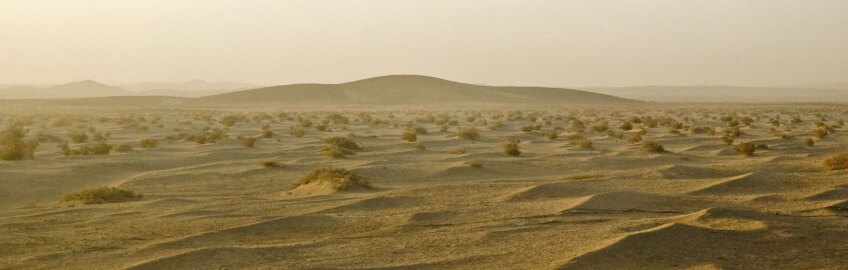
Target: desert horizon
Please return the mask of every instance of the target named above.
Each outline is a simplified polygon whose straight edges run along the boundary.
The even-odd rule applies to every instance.
[[[0,270],[26,269],[848,269],[848,125],[848,1],[665,1],[529,1],[208,1],[160,0],[24,1],[3,1],[0,21]]]

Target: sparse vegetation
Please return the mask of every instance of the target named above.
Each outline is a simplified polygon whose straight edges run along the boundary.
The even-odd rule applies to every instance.
[[[666,152],[663,145],[659,143],[652,141],[646,141],[642,143],[641,148],[644,151],[652,153],[662,153]]]
[[[309,174],[293,184],[292,189],[312,183],[319,183],[317,184],[325,183],[330,185],[335,190],[345,190],[353,187],[372,188],[366,178],[360,176],[346,169],[340,168],[322,168],[314,170]]]
[[[20,125],[11,125],[4,131],[0,132],[0,160],[12,161],[17,160],[33,159],[35,149],[39,146],[39,141],[35,139],[28,140],[24,138],[28,132]]]
[[[477,140],[479,139],[479,135],[476,130],[472,127],[468,127],[466,128],[461,128],[457,133],[458,138],[462,139],[473,140]]]
[[[127,190],[114,187],[100,187],[96,188],[88,189],[78,192],[64,195],[62,200],[68,202],[80,202],[84,204],[93,204],[116,203],[137,200],[143,197],[131,190]]]

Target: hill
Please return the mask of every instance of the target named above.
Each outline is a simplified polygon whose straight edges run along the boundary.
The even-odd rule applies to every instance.
[[[199,98],[196,100],[209,104],[286,104],[309,105],[430,105],[453,104],[605,104],[632,103],[637,101],[607,95],[577,90],[558,88],[532,87],[486,86],[462,83],[431,77],[415,75],[391,75],[338,84],[299,84],[276,86],[228,93]]]
[[[12,86],[0,89],[0,99],[53,99],[74,98],[95,97],[120,96],[131,95],[132,93],[122,88],[103,84],[95,81],[87,80],[58,85],[42,87],[30,86]]]
[[[841,103],[848,102],[848,87],[840,89],[836,88],[824,88],[810,85],[809,86],[774,87],[713,86],[646,86],[624,87],[591,87],[581,88],[588,91],[647,101],[668,102],[723,102],[746,103],[815,103],[819,102],[830,103]],[[833,87],[837,85],[829,85]]]

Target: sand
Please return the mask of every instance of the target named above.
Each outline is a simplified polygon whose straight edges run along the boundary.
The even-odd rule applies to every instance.
[[[80,112],[77,116],[101,131],[112,131],[111,144],[134,143],[135,151],[105,155],[66,157],[50,142],[41,143],[34,160],[0,161],[0,269],[777,269],[844,268],[848,261],[848,172],[823,170],[823,159],[848,150],[848,132],[836,122],[848,113],[843,107],[739,106],[686,105],[673,109],[652,107],[539,110],[541,130],[523,133],[520,128],[531,123],[526,119],[508,119],[509,111],[424,111],[384,110],[366,113],[388,123],[372,125],[359,120],[359,112],[341,112],[351,120],[348,124],[329,124],[330,132],[320,132],[309,126],[301,139],[288,135],[289,128],[298,124],[293,118],[240,122],[228,131],[229,138],[202,145],[190,141],[165,139],[180,132],[194,133],[206,126],[219,127],[191,115],[212,114],[213,120],[234,112],[168,111],[136,111],[107,114]],[[640,150],[640,144],[590,130],[595,122],[605,119],[616,133],[621,121],[635,115],[667,116],[687,124],[718,127],[717,135],[687,132],[669,133],[667,125],[648,129],[644,139],[661,143],[668,153],[651,153]],[[313,170],[324,167],[343,168],[367,178],[372,187],[335,190],[329,185],[317,183],[292,190],[292,184]],[[113,186],[140,192],[144,198],[129,202],[89,205],[60,201],[63,194],[100,186]],[[747,158],[719,139],[726,124],[716,117],[731,113],[754,118],[737,142],[756,141],[770,146]],[[357,142],[364,150],[335,160],[320,153],[324,138],[343,135]],[[562,130],[555,140],[542,135],[556,127],[571,128],[570,116],[583,120],[589,128],[579,134],[593,141],[593,150],[568,144],[571,132]],[[474,125],[465,117],[486,118],[490,127],[502,114],[500,130],[478,125],[479,141],[456,138],[457,128]],[[40,114],[29,127],[66,139],[68,127],[52,127],[57,115]],[[812,147],[803,146],[802,140],[810,137],[821,112],[835,131]],[[146,117],[148,131],[96,120],[100,115],[113,118],[130,115]],[[267,122],[276,136],[257,140],[255,148],[243,148],[236,136],[256,136]],[[415,119],[429,133],[418,134],[416,143],[400,140],[406,122]],[[444,133],[438,125],[420,119],[429,115],[448,114],[459,122]],[[521,157],[508,156],[500,150],[503,137],[520,138]],[[288,112],[291,117],[303,116],[319,124],[326,112]],[[155,137],[161,144],[149,150],[137,147],[138,140]],[[24,117],[26,113],[4,114],[3,124]],[[774,127],[766,121],[780,114],[781,127]],[[277,160],[278,166],[261,167],[259,161]],[[161,117],[162,128],[147,123],[156,116]],[[789,123],[794,114],[800,114],[803,123]],[[774,130],[794,137],[781,139]],[[482,166],[468,166],[470,160]],[[549,125],[542,117],[551,116]]]

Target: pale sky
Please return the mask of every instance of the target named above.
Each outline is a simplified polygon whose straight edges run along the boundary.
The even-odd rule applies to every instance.
[[[114,84],[144,81],[169,82],[196,79],[236,81],[269,85],[308,82],[335,83],[388,74],[422,74],[464,82],[500,85],[577,86],[598,85],[616,86],[673,84],[772,85],[848,81],[848,0],[683,1],[594,0],[580,1],[471,1],[451,0],[321,1],[247,0],[233,1],[143,0],[0,0],[0,83],[59,83],[88,79]]]

